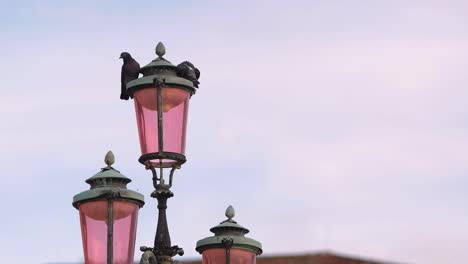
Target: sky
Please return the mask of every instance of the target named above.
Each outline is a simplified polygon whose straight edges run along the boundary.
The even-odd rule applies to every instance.
[[[280,1],[74,1],[1,1],[0,5],[0,36],[2,81],[0,111],[0,162],[2,169],[0,255],[3,263],[31,263],[76,262],[83,259],[78,211],[71,204],[74,195],[88,188],[84,180],[99,172],[106,152],[111,149],[117,158],[114,167],[134,180],[128,187],[145,195],[146,205],[140,210],[136,246],[153,244],[156,222],[156,204],[149,196],[152,190],[150,173],[137,162],[140,152],[133,102],[119,100],[121,62],[118,58],[122,51],[128,51],[143,66],[155,58],[154,49],[159,40],[166,45],[166,58],[176,64],[188,59],[201,70],[200,90],[191,98],[186,151],[188,161],[175,175],[173,190],[175,196],[169,200],[168,219],[173,244],[184,247],[186,255],[178,260],[196,258],[195,241],[211,235],[208,229],[224,220],[224,210],[231,204],[236,210],[235,220],[252,231],[248,236],[262,242],[265,255],[330,251],[342,254],[406,263],[468,263],[468,109],[465,102],[468,97],[468,1],[356,1],[302,1],[298,0]]]

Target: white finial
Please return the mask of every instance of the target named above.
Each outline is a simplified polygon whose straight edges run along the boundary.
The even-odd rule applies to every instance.
[[[158,56],[158,57],[162,58],[162,56],[164,56],[166,52],[166,50],[164,44],[161,42],[159,42],[156,47],[156,53]]]
[[[230,220],[235,216],[235,212],[234,208],[230,205],[226,210],[225,215],[228,219],[229,220]]]
[[[106,165],[110,166],[114,164],[115,160],[115,159],[114,155],[112,151],[108,151],[106,155],[105,156],[105,160],[104,160],[106,164]]]

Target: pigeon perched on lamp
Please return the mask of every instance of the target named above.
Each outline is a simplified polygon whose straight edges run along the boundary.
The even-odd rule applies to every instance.
[[[119,59],[123,59],[123,63],[121,73],[121,90],[120,99],[124,100],[128,100],[129,96],[126,91],[126,86],[128,82],[137,79],[139,75],[140,67],[139,63],[134,59],[131,56],[128,52],[122,52]]]
[[[200,83],[198,80],[200,76],[200,72],[192,63],[188,61],[185,61],[177,65],[177,69],[176,72],[178,76],[189,80],[193,82],[193,86],[197,88],[198,88],[198,84]]]

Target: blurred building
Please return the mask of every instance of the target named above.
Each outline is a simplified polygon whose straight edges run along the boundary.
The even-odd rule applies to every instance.
[[[262,256],[257,258],[257,264],[397,264],[394,262],[380,261],[367,259],[365,258],[350,256],[341,255],[330,252],[319,252],[319,253],[288,255]],[[201,264],[201,260],[195,260],[193,261],[177,261],[177,264]]]
[[[339,254],[332,252],[316,252],[318,253],[302,254],[279,255],[271,256],[261,256],[257,258],[257,264],[402,264],[402,263],[383,261],[373,260],[365,258],[354,256],[350,256]],[[181,261],[175,259],[174,264],[202,264],[201,259],[197,259],[195,260]],[[139,260],[134,263],[139,264]],[[55,264],[64,264],[62,263],[52,263]]]

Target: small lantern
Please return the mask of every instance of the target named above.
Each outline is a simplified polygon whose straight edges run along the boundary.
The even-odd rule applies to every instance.
[[[127,93],[134,101],[142,156],[139,159],[140,163],[153,167],[164,168],[177,167],[186,162],[185,151],[185,144],[189,99],[195,93],[195,89],[198,85],[199,71],[190,62],[184,62],[176,66],[164,58],[165,48],[163,44],[159,42],[156,48],[157,58],[147,65],[141,68],[142,77],[131,81],[126,84],[127,89]]]
[[[209,230],[215,234],[214,236],[205,238],[197,242],[196,249],[203,257],[203,264],[256,264],[256,256],[262,254],[262,248],[261,243],[253,239],[243,236],[249,232],[249,230],[243,227],[233,220],[232,219],[235,214],[233,207],[229,206],[226,211],[226,217],[229,218]]]
[[[92,186],[89,190],[85,191],[74,196],[73,201],[73,206],[79,210],[81,226],[84,255],[86,264],[111,264],[115,263],[124,264],[129,264],[133,263],[137,223],[138,211],[144,204],[144,199],[143,195],[134,191],[127,189],[126,185],[132,181],[111,166],[114,162],[114,157],[111,151],[106,154],[105,161],[107,166],[100,172],[85,181]]]

